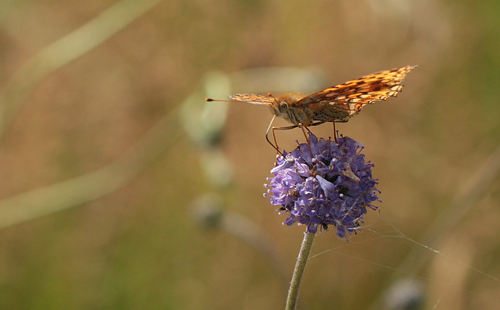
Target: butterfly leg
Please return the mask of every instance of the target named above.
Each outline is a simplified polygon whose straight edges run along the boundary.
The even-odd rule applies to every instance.
[[[337,144],[338,144],[337,135],[336,129],[335,126],[335,121],[332,121],[333,127],[334,139]]]
[[[308,133],[313,134],[312,132],[308,127],[304,126],[305,130],[307,130]]]
[[[332,122],[333,126],[334,137],[334,141],[338,144],[336,128],[334,119],[329,119],[331,120],[321,121],[314,123],[310,124],[310,126],[315,126],[320,125],[327,122]]]
[[[289,130],[298,127],[297,125],[292,125],[294,126],[278,127],[272,127],[271,129],[273,137],[274,143],[275,144],[271,143],[268,137],[268,133],[266,133],[266,138],[269,143],[274,147],[281,156],[283,156],[283,154],[279,149],[275,133],[275,130]]]
[[[279,155],[283,156],[283,154],[279,149],[277,142],[276,136],[274,131],[277,129],[291,129],[297,127],[295,126],[289,126],[292,128],[284,127],[272,127],[272,125],[276,116],[274,115],[266,131],[266,139],[269,144],[276,150]],[[273,131],[272,132],[274,142],[273,144],[269,138],[269,131]]]
[[[310,150],[312,158],[313,157],[314,157],[311,145],[308,137],[306,133],[306,129],[311,135],[312,133],[309,129],[309,128],[300,123],[299,122],[298,127],[301,128],[306,140]]]
[[[273,135],[275,143],[275,144],[272,143],[269,138],[269,132],[276,116],[273,116],[273,117],[270,122],[266,131],[266,139],[269,144],[276,150],[278,154],[283,155],[280,151],[277,145],[276,140],[274,133],[274,127],[272,127]]]
[[[283,156],[283,154],[279,149],[275,133],[275,130],[289,130],[298,127],[297,125],[282,127],[272,127],[272,124],[276,116],[273,116],[273,117],[266,131],[266,139],[269,144],[276,150],[279,155]],[[269,138],[269,134],[270,130],[272,133],[274,144]]]

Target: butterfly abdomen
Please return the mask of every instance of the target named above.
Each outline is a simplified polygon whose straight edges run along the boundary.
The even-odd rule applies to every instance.
[[[315,111],[315,115],[314,115],[313,119],[317,121],[324,121],[347,122],[352,115],[347,111],[343,110],[341,110],[327,103],[329,106],[324,107]]]

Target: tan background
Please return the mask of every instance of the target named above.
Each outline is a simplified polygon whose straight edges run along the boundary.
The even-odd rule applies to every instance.
[[[253,220],[269,237],[284,257],[279,264],[290,273],[305,228],[281,226],[283,219],[262,195],[275,155],[263,136],[271,116],[266,108],[232,103],[218,144],[211,149],[194,142],[185,127],[201,135],[201,142],[211,138],[198,112],[206,108],[203,98],[214,93],[224,99],[224,82],[214,78],[213,71],[230,74],[258,67],[289,67],[307,70],[317,81],[301,89],[287,79],[306,75],[261,76],[275,92],[280,82],[290,86],[289,91],[304,91],[313,84],[322,88],[377,71],[408,65],[420,65],[408,76],[401,96],[368,108],[338,130],[364,144],[366,157],[375,163],[374,176],[380,179],[380,212],[368,212],[363,233],[353,236],[347,244],[329,231],[316,238],[311,259],[300,292],[311,309],[377,309],[385,290],[398,278],[408,277],[421,283],[427,293],[425,309],[498,309],[499,280],[500,222],[497,160],[487,161],[500,142],[500,108],[499,7],[496,1],[423,1],[357,0],[323,1],[248,0],[93,1],[2,1],[0,5],[0,131],[0,309],[283,309],[285,290],[261,252],[224,229],[206,229],[192,217],[193,200],[208,193],[218,196],[222,208]],[[280,146],[290,149],[303,134],[298,130],[279,133]],[[331,136],[331,125],[313,129],[320,136]],[[228,91],[254,91],[243,84]],[[206,169],[214,169],[216,183],[208,177]],[[225,112],[215,109],[216,116]]]

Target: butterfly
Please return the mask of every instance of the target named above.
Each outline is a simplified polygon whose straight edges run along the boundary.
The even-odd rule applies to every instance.
[[[291,129],[298,127],[305,128],[322,124],[326,122],[332,122],[335,127],[335,122],[346,122],[352,117],[357,114],[368,104],[372,104],[377,101],[384,101],[391,97],[395,97],[401,92],[403,87],[402,83],[407,74],[418,66],[405,66],[397,68],[378,72],[345,82],[306,96],[299,93],[288,93],[276,98],[271,95],[266,96],[255,94],[237,94],[229,96],[229,100],[259,105],[265,105],[269,107],[273,116],[266,132],[266,140],[280,153],[273,130]],[[292,126],[282,127],[271,127],[275,117],[280,117],[293,124]],[[269,130],[272,130],[275,144],[268,139]],[[207,102],[215,100],[207,98]]]

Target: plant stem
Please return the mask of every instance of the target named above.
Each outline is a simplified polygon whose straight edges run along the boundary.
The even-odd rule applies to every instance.
[[[297,302],[299,287],[307,261],[312,245],[315,235],[315,233],[304,232],[304,236],[298,256],[296,264],[294,270],[287,297],[285,310],[295,310]]]

